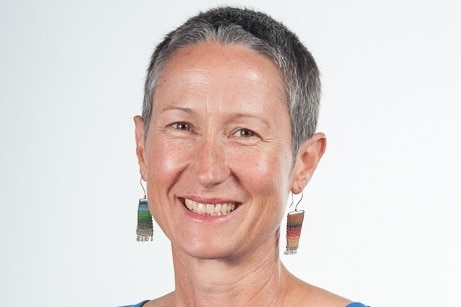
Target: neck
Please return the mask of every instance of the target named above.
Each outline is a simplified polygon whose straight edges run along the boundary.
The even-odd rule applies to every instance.
[[[272,247],[268,249],[263,246],[256,250],[241,257],[221,259],[199,259],[192,257],[173,247],[173,254],[175,273],[175,284],[176,288],[174,294],[175,306],[281,306],[288,288],[288,273],[281,263],[279,259],[277,246],[278,242],[268,242]]]

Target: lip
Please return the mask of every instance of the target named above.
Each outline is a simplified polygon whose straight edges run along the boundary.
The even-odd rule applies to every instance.
[[[193,195],[195,196],[185,196],[177,197],[182,206],[184,210],[186,215],[196,220],[205,221],[212,221],[228,219],[230,217],[237,211],[241,203],[234,200],[231,200],[227,198],[206,198]],[[200,214],[188,209],[185,203],[185,199],[193,201],[198,203],[215,205],[218,204],[232,203],[235,204],[235,209],[225,214],[221,215]]]

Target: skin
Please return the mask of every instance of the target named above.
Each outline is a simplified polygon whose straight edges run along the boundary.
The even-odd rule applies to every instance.
[[[165,67],[154,95],[153,113],[149,125],[148,136],[144,135],[144,124],[141,117],[135,116],[137,152],[141,175],[147,183],[149,207],[156,221],[171,241],[175,272],[175,291],[149,302],[144,306],[344,306],[350,301],[308,284],[291,275],[281,263],[278,254],[279,229],[289,192],[300,193],[308,182],[325,150],[326,138],[319,132],[303,144],[294,161],[292,157],[290,121],[283,95],[281,73],[269,59],[244,46],[223,46],[216,43],[207,43],[187,47],[176,52]],[[191,212],[184,206],[185,198],[207,204],[236,203],[236,210],[224,216],[203,216]]]

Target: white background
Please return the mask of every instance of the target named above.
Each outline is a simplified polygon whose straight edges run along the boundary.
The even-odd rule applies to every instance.
[[[132,116],[140,112],[145,71],[152,50],[165,34],[197,12],[223,2],[209,0],[195,1],[12,1],[0,0],[0,306],[116,306],[156,297],[173,289],[173,276],[168,242],[156,225],[154,243],[136,243],[135,236],[137,201],[142,196],[136,160]],[[323,96],[319,129],[328,135],[329,146],[316,174],[305,192],[302,208],[308,210],[299,255],[281,258],[293,272],[305,280],[345,296],[375,306],[461,306],[461,249],[460,136],[461,26],[458,1],[377,1],[226,1],[260,9],[282,21],[297,34],[313,53],[322,72]]]

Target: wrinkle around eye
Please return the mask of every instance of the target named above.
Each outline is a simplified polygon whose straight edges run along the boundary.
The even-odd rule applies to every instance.
[[[194,126],[190,122],[184,121],[167,121],[159,124],[156,129],[151,132],[155,133],[159,137],[163,139],[192,139],[190,138],[196,139],[198,132]]]
[[[254,145],[262,141],[262,139],[260,135],[253,130],[246,128],[239,128],[235,130],[234,130],[229,137],[238,144],[247,145]]]

